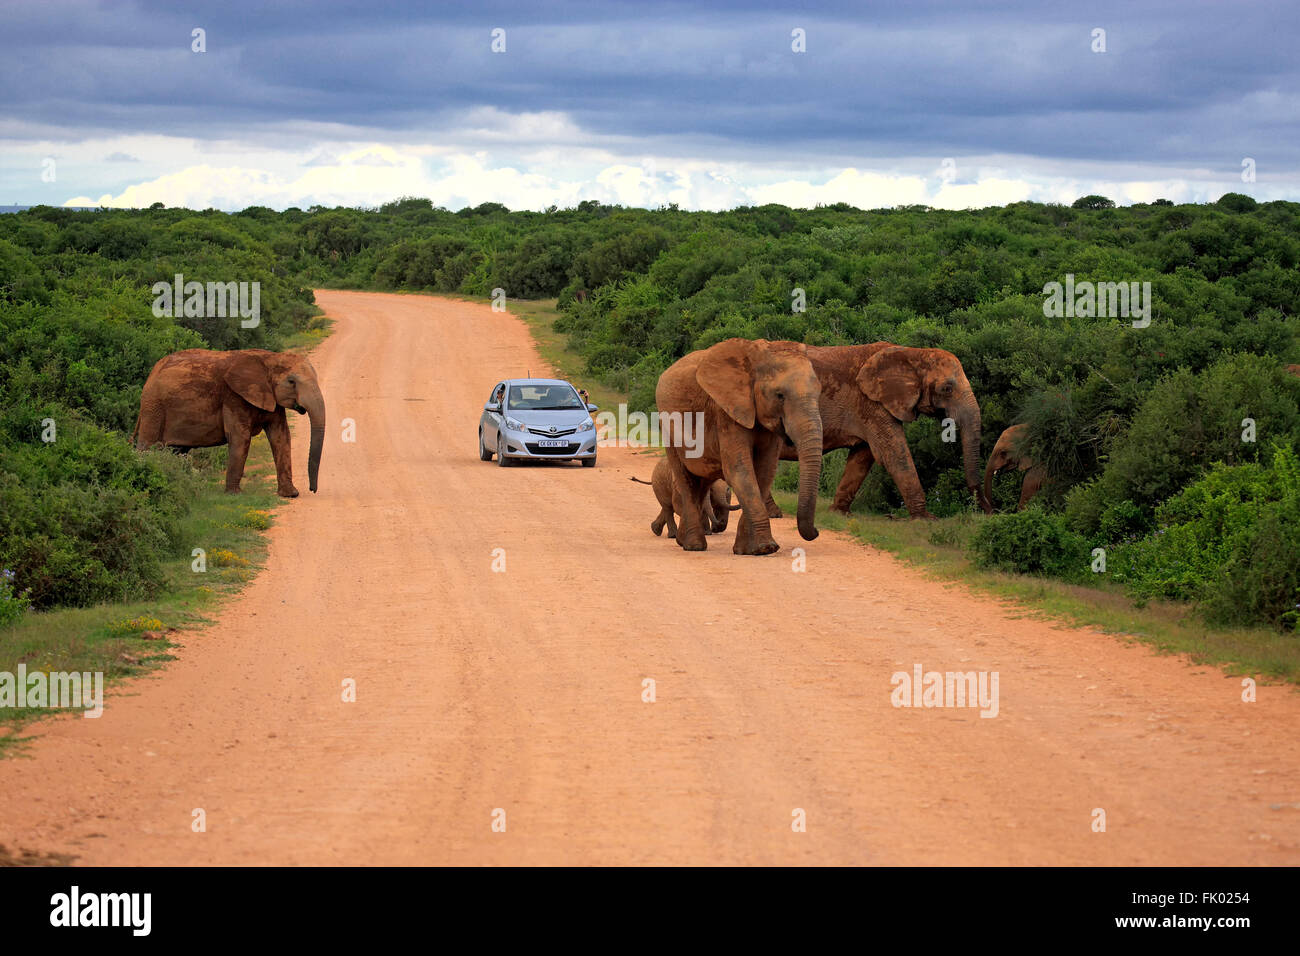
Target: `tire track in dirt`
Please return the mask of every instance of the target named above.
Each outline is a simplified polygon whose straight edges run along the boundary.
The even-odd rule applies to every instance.
[[[626,477],[650,477],[652,457],[602,448],[599,466],[496,467],[477,460],[474,428],[490,387],[503,375],[545,371],[522,322],[484,306],[432,297],[319,291],[337,330],[313,355],[331,413],[318,496],[306,494],[278,512],[266,568],[207,630],[187,634],[175,664],[111,693],[101,720],[57,719],[39,724],[27,754],[0,763],[0,843],[106,864],[398,863],[1294,864],[1300,862],[1300,695],[1285,687],[1260,687],[1258,703],[1242,704],[1239,680],[1090,631],[1058,627],[920,573],[839,533],[802,543],[790,518],[775,524],[783,552],[767,559],[731,556],[729,532],[695,555],[649,533],[654,495]],[[890,676],[919,662],[928,670],[999,670],[1000,716],[982,720],[975,710],[893,709]],[[806,547],[808,572],[792,574],[789,548]],[[306,428],[296,432],[295,468],[305,471]],[[1090,832],[1092,808],[1106,809],[1108,833]],[[357,679],[357,703],[340,702],[343,678]],[[657,703],[641,703],[642,678],[657,680]],[[190,832],[191,810],[206,810],[208,832]],[[792,809],[807,811],[808,833],[791,832]],[[342,418],[356,421],[356,443],[339,441]],[[506,810],[507,833],[491,833],[491,811]],[[506,573],[489,571],[495,547],[506,549]]]

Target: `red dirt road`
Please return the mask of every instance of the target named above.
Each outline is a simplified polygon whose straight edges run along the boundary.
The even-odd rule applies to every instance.
[[[603,448],[599,467],[498,467],[477,461],[474,426],[498,377],[546,370],[521,322],[480,305],[419,296],[318,292],[337,330],[314,354],[331,416],[318,496],[307,493],[278,512],[266,568],[208,629],[186,635],[176,663],[109,694],[103,718],[47,720],[25,754],[0,762],[0,842],[15,850],[70,853],[86,864],[803,863],[912,864],[1300,864],[1300,695],[1285,687],[1261,686],[1257,703],[1242,703],[1240,680],[1089,631],[1054,627],[958,587],[941,584],[835,532],[802,543],[790,518],[774,524],[783,552],[763,559],[730,554],[731,531],[690,555],[647,529],[657,510],[651,491],[626,479],[651,476],[652,457]],[[999,715],[985,720],[976,709],[892,707],[891,674],[924,670],[999,672]],[[295,469],[305,474],[306,428],[296,431]],[[792,573],[790,548],[807,549],[807,573]],[[340,442],[342,419],[356,421],[356,443]],[[341,702],[343,679],[356,679],[356,703]],[[642,679],[655,679],[657,702],[642,702]],[[193,809],[206,811],[207,832],[191,832]],[[1105,809],[1106,833],[1092,832],[1093,808]],[[492,572],[493,549],[505,549],[506,572]],[[505,810],[506,832],[492,832],[493,809]],[[807,832],[792,832],[794,809],[806,812]]]

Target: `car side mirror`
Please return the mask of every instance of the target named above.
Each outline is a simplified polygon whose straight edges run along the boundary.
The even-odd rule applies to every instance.
[[[596,405],[589,402],[586,406],[587,411],[592,414],[596,413],[600,408]]]
[[[498,403],[490,402],[484,405],[484,411],[500,413],[501,409],[501,405]]]

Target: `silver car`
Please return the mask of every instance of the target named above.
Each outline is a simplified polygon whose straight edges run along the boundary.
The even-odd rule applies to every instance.
[[[596,405],[585,403],[574,386],[563,380],[529,378],[504,380],[493,387],[480,419],[479,430],[479,454],[482,461],[490,461],[495,453],[500,467],[506,467],[521,459],[548,460],[579,460],[584,467],[595,467],[597,454],[597,437],[592,416],[598,409]]]

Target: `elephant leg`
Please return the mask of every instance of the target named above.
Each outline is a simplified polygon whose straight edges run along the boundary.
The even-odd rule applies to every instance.
[[[670,445],[666,454],[675,487],[679,490],[681,506],[681,520],[676,539],[678,546],[688,551],[702,551],[707,549],[701,513],[702,499],[707,493],[709,483],[689,472],[681,458],[682,449]]]
[[[250,428],[238,419],[232,410],[226,408],[223,412],[223,421],[228,448],[228,460],[226,472],[225,489],[226,493],[239,493],[242,478],[252,436]]]
[[[164,444],[164,416],[161,410],[153,407],[142,407],[135,431],[135,448],[139,451],[144,451],[156,445]]]
[[[652,521],[650,526],[653,533],[657,536],[661,534],[666,524],[672,524],[672,509],[669,507],[662,507],[658,516]],[[675,527],[670,532],[670,537],[674,537]]]
[[[1045,479],[1045,473],[1042,465],[1035,465],[1028,469],[1026,473],[1019,502],[1017,507],[1018,511],[1023,510],[1031,499],[1038,494]]]
[[[723,447],[723,463],[724,475],[742,505],[742,510],[732,553],[747,555],[764,555],[776,552],[780,548],[772,536],[770,523],[764,501],[779,460],[779,437],[764,432],[767,440],[750,438],[752,433],[746,430],[743,436],[754,443],[746,448],[740,440],[732,439],[732,448]],[[766,476],[766,485],[760,481]]]
[[[669,539],[676,539],[677,535],[677,526],[673,514],[670,509],[667,519],[667,535]]]
[[[765,504],[766,512],[769,518],[779,519],[784,517],[783,511],[775,501],[770,488],[765,496]]]
[[[862,485],[874,463],[874,456],[868,444],[852,446],[846,460],[845,469],[834,496],[832,510],[847,515]]]
[[[730,514],[728,496],[716,481],[710,490],[708,501],[712,516],[712,532],[716,534],[724,532],[727,528]]]
[[[935,519],[927,510],[925,496],[905,436],[902,424],[891,417],[888,424],[879,430],[870,443],[871,447],[880,450],[880,461],[896,484],[911,518],[916,519]]]
[[[295,498],[300,494],[292,482],[291,445],[289,431],[285,412],[281,407],[274,414],[265,427],[266,434],[271,448],[277,475],[277,492],[280,497]]]

